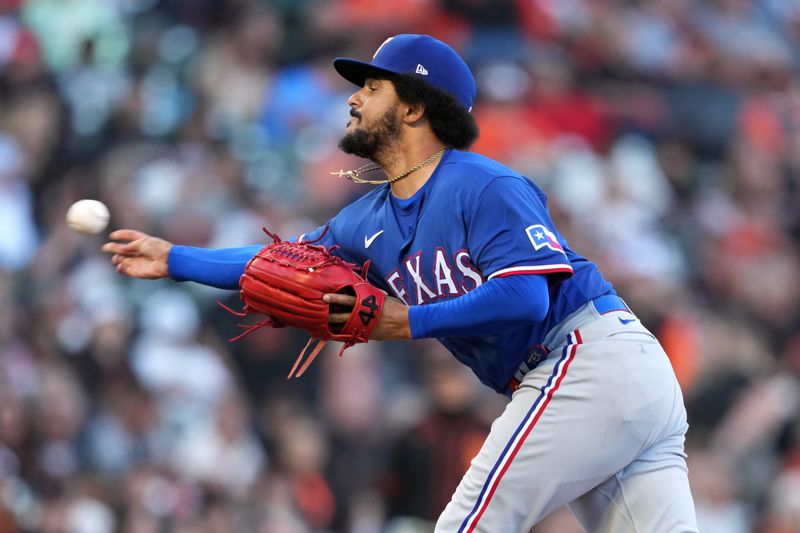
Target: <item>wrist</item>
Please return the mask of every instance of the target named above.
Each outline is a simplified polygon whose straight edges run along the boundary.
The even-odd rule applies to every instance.
[[[173,279],[177,281],[183,281],[175,276],[180,266],[180,262],[184,259],[179,256],[182,246],[178,245],[172,245],[166,252],[164,264],[165,272],[166,270],[165,276]]]
[[[170,256],[175,246],[172,242],[165,242],[164,253],[163,251],[161,263],[163,269],[162,273],[162,277],[167,278],[171,277],[170,272]]]
[[[409,321],[409,307],[396,298],[386,297],[378,325],[370,337],[376,340],[406,340],[411,339],[411,331]]]
[[[410,340],[412,337],[408,317],[408,307],[399,303],[392,312],[386,324],[386,334],[384,340]]]
[[[403,306],[402,311],[400,315],[401,319],[398,325],[398,334],[400,339],[405,340],[411,340],[412,336],[409,317],[409,306]]]

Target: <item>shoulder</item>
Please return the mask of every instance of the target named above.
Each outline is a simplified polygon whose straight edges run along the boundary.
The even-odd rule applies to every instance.
[[[545,196],[539,187],[531,180],[506,165],[482,155],[476,153],[451,150],[443,164],[442,180],[455,191],[462,191],[466,194],[477,199],[488,190],[501,195],[503,192],[533,194],[544,200]]]
[[[384,204],[386,200],[389,190],[389,186],[384,184],[374,188],[341,209],[335,218],[340,219],[352,217],[359,219],[363,218],[365,212],[373,212],[375,206]]]
[[[454,150],[450,150],[442,164],[442,169],[449,176],[467,180],[471,180],[478,183],[490,181],[493,178],[500,176],[518,176],[519,174],[509,167],[499,162],[477,153]]]

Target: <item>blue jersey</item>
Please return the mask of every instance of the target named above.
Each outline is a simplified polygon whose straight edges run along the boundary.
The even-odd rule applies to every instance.
[[[614,291],[594,264],[573,251],[555,228],[548,213],[545,194],[532,182],[504,165],[474,153],[448,150],[430,178],[410,201],[400,205],[392,198],[389,185],[381,185],[346,207],[327,224],[328,230],[318,242],[326,246],[339,245],[336,253],[346,260],[360,264],[370,259],[369,281],[410,305],[422,305],[458,297],[474,289],[490,278],[524,274],[547,275],[550,297],[550,308],[544,321],[510,329],[502,333],[483,337],[460,336],[437,339],[463,363],[469,366],[483,383],[503,393],[520,365],[543,340],[549,330],[589,300]],[[325,226],[300,237],[304,241],[318,239]]]

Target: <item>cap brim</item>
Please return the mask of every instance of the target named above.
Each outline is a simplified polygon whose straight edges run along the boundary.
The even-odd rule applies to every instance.
[[[369,63],[347,58],[336,58],[333,63],[335,69],[343,78],[360,87],[363,87],[366,79],[373,73],[396,74],[392,71],[378,67]]]

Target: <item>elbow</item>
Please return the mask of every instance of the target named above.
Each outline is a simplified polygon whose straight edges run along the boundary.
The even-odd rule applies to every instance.
[[[497,287],[503,289],[503,296],[499,301],[507,302],[503,307],[507,319],[511,322],[527,324],[531,324],[544,321],[548,314],[550,302],[547,283],[545,278],[541,276],[514,276],[498,280],[502,283]]]
[[[540,299],[535,299],[527,302],[527,315],[530,323],[536,323],[544,321],[549,311],[549,301]]]
[[[549,301],[536,298],[522,299],[518,305],[510,305],[506,307],[507,312],[505,318],[509,323],[513,323],[521,325],[530,324],[541,322],[546,318],[549,308]]]

